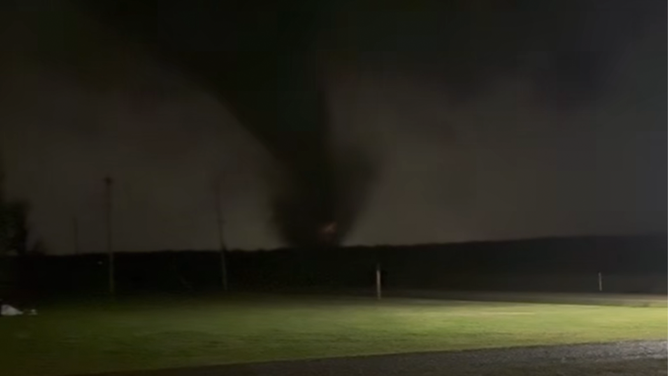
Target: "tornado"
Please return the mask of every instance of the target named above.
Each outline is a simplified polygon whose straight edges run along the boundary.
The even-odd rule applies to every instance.
[[[536,106],[546,106],[558,113],[574,113],[602,98],[615,87],[615,77],[630,48],[652,28],[665,27],[666,2],[632,2],[621,0],[491,0],[415,1],[401,0],[380,4],[364,0],[290,0],[282,1],[262,0],[251,5],[240,0],[107,0],[91,1],[77,0],[90,12],[133,40],[140,41],[165,61],[172,63],[218,95],[236,115],[242,125],[252,133],[280,163],[287,177],[277,184],[273,201],[274,220],[282,237],[289,245],[306,246],[339,244],[353,225],[366,196],[375,169],[363,152],[333,150],[320,59],[319,48],[331,53],[324,59],[353,66],[363,72],[384,72],[436,87],[450,98],[442,106],[463,107],[493,86],[502,88],[510,82],[519,82],[535,91]],[[665,62],[665,49],[663,54],[656,59]]]
[[[334,156],[329,138],[329,119],[323,81],[315,45],[324,13],[314,1],[293,1],[279,6],[270,1],[262,4],[237,1],[198,0],[192,1],[164,1],[107,0],[92,2],[78,2],[86,11],[131,41],[143,44],[160,59],[174,66],[217,95],[233,113],[239,121],[269,152],[280,163],[284,178],[276,185],[272,201],[273,217],[279,234],[288,245],[298,247],[329,246],[339,244],[352,225],[366,184],[362,181],[370,165],[364,159],[339,161]]]

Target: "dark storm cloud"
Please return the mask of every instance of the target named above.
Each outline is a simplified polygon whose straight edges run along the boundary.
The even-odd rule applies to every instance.
[[[229,192],[228,231],[234,245],[251,248],[276,245],[274,238],[254,232],[270,216],[262,209],[273,206],[284,241],[313,244],[317,228],[332,220],[339,222],[339,240],[357,244],[439,242],[554,235],[601,234],[665,230],[665,1],[529,1],[393,2],[374,8],[367,2],[313,2],[269,4],[263,13],[242,7],[221,17],[221,11],[236,7],[233,2],[113,2],[127,6],[123,33],[148,30],[156,33],[134,43],[113,28],[101,27],[96,18],[83,16],[77,8],[31,0],[41,12],[23,12],[3,39],[12,46],[13,70],[4,70],[2,94],[13,100],[4,103],[3,123],[14,140],[32,140],[32,147],[13,147],[12,189],[34,198],[37,228],[59,249],[67,248],[69,232],[60,215],[75,206],[92,218],[99,212],[98,178],[110,169],[119,176],[119,203],[126,214],[119,232],[119,248],[137,249],[213,247],[215,238],[210,209],[211,177],[222,169],[254,175],[268,164],[248,139],[238,135],[236,122],[224,113],[224,105],[282,165],[283,173],[270,193],[263,189],[266,183],[253,176]],[[85,236],[103,239],[100,228]],[[269,206],[259,198],[276,196]],[[45,181],[59,182],[47,191]],[[200,90],[215,94],[216,101]]]
[[[344,2],[336,19],[341,26],[332,40],[334,46],[373,69],[381,66],[412,72],[419,70],[424,77],[433,80],[439,79],[451,91],[465,97],[488,87],[499,79],[509,76],[525,76],[534,81],[547,96],[559,98],[578,96],[578,100],[590,98],[605,87],[605,83],[610,80],[610,70],[618,60],[629,42],[640,37],[650,24],[665,24],[666,3],[661,1],[586,0],[536,1],[442,1],[394,2],[390,5],[370,5],[366,2]]]
[[[322,33],[328,29],[331,54],[353,55],[358,64],[402,71],[419,69],[430,78],[441,77],[451,93],[461,98],[468,98],[503,77],[510,75],[528,76],[549,100],[570,104],[593,98],[605,87],[605,78],[624,38],[634,38],[641,26],[662,9],[659,4],[630,5],[605,1],[508,1],[396,2],[377,9],[367,3],[288,2],[253,5],[252,9],[237,2],[198,1],[193,3],[112,1],[97,4],[96,13],[129,35],[156,46],[159,53],[186,70],[222,95],[242,121],[287,168],[290,177],[279,192],[274,207],[281,232],[289,243],[305,245],[318,243],[318,229],[327,224],[342,222],[336,208],[346,207],[348,222],[354,218],[355,192],[349,191],[358,183],[340,184],[354,176],[367,182],[369,178],[334,166],[328,141],[329,118],[323,98],[316,51],[328,44]],[[359,152],[360,158],[358,172],[370,167]],[[342,228],[350,227],[351,223],[341,223]]]
[[[82,248],[95,251],[103,248],[104,231],[101,178],[109,173],[116,178],[116,239],[119,250],[212,248],[216,240],[212,180],[222,175],[225,215],[236,219],[228,223],[230,245],[258,248],[273,238],[265,223],[263,180],[253,175],[254,170],[265,168],[262,152],[234,123],[227,112],[211,96],[192,85],[177,72],[151,58],[63,3],[33,1],[3,14],[3,55],[0,93],[3,99],[0,108],[3,148],[7,155],[8,187],[11,196],[30,200],[33,205],[31,220],[37,234],[45,239],[51,252],[72,252],[72,216],[79,216]],[[257,226],[243,227],[248,221],[255,222]]]
[[[275,217],[280,233],[288,243],[302,246],[315,245],[322,242],[321,228],[333,225],[337,228],[332,240],[338,242],[352,223],[357,202],[363,195],[362,184],[352,180],[369,180],[359,172],[369,170],[369,164],[362,153],[356,153],[356,161],[351,164],[350,156],[345,164],[337,164],[330,150],[331,145],[328,141],[329,117],[315,52],[322,11],[316,2],[296,2],[277,5],[270,3],[251,7],[242,2],[197,1],[184,7],[184,3],[167,1],[148,3],[116,1],[96,4],[88,9],[130,37],[153,46],[157,54],[187,71],[194,78],[220,95],[222,100],[229,105],[240,121],[284,166],[287,177],[277,189],[274,205]]]

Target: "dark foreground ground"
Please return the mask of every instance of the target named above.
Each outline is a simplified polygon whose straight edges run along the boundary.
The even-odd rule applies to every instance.
[[[105,374],[109,376],[224,376],[230,375],[277,376],[297,376],[318,375],[327,376],[378,375],[398,376],[402,375],[423,376],[450,375],[558,375],[562,376],[579,375],[667,375],[667,341],[629,341],[615,343],[560,346],[546,346],[502,349],[431,353],[406,354],[296,361],[274,362],[251,364],[176,369],[138,372]]]

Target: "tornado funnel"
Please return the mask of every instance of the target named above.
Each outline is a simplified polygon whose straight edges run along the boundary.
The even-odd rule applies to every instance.
[[[96,2],[80,1],[82,7],[127,38],[145,45],[159,58],[177,67],[219,96],[236,116],[242,125],[250,131],[282,165],[287,179],[277,188],[273,204],[274,216],[280,235],[292,246],[309,246],[339,243],[353,218],[352,205],[343,201],[356,195],[346,191],[351,185],[341,184],[356,175],[336,166],[331,157],[328,140],[328,117],[313,45],[320,13],[315,2],[307,1],[276,5],[273,1],[261,4],[236,1],[201,0],[189,1],[168,1],[105,0]]]

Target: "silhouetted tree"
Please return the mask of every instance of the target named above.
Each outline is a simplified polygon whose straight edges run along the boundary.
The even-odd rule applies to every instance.
[[[28,254],[29,227],[28,222],[29,205],[24,201],[14,201],[0,204],[0,240],[3,254],[15,253],[20,256]]]
[[[25,201],[15,201],[5,205],[6,227],[7,237],[6,241],[8,246],[7,250],[11,252],[15,252],[16,255],[23,256],[27,255],[29,250],[28,248],[29,230],[28,220],[29,206]]]

